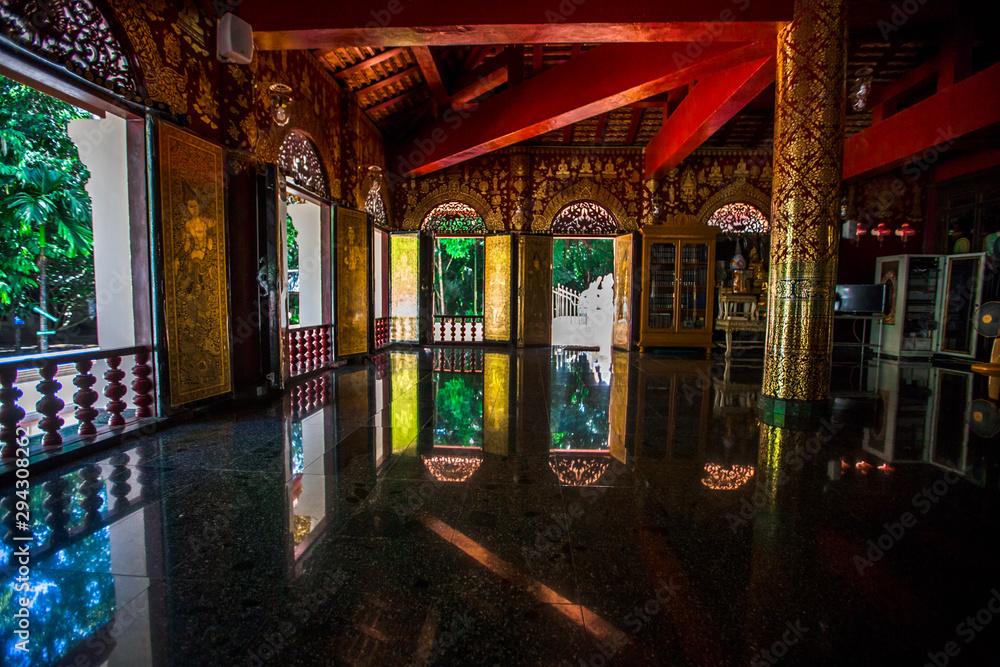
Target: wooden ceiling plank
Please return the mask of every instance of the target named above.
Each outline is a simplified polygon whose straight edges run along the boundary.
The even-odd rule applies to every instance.
[[[376,65],[403,53],[406,49],[403,47],[389,49],[370,58],[340,71],[335,74],[336,78],[345,80]]]

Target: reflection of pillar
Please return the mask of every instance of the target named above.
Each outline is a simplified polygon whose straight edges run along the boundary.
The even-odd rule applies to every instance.
[[[308,202],[289,205],[287,209],[298,235],[299,265],[299,326],[315,326],[323,323],[323,313],[321,243],[320,233],[321,225],[320,217],[321,209],[317,204]]]
[[[130,347],[135,344],[132,288],[129,208],[128,187],[126,121],[109,113],[104,119],[75,119],[68,122],[68,134],[78,147],[80,158],[91,174],[86,186],[92,205],[95,281],[95,294],[99,346],[105,349]]]
[[[818,523],[815,518],[816,508],[821,507],[820,491],[822,487],[824,466],[820,454],[823,439],[820,434],[770,426],[761,424],[754,494],[741,503],[739,512],[729,516],[734,528],[740,528],[748,521],[752,527],[752,534],[743,643],[745,653],[742,662],[754,662],[754,656],[780,639],[790,623],[801,622],[805,627],[816,628],[815,621],[828,612],[817,607],[830,601],[816,596],[817,582],[823,581],[824,571],[816,570]],[[808,572],[813,576],[798,576]]]
[[[794,20],[783,27],[778,36],[776,103],[769,308],[761,406],[772,409],[775,401],[821,401],[827,399],[830,377],[834,291],[839,234],[838,218],[839,187],[842,170],[845,102],[846,28],[844,0],[796,0]]]

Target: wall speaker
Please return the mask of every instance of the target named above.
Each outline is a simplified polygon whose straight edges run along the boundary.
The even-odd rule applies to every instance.
[[[219,21],[217,43],[217,57],[221,62],[245,65],[251,63],[253,55],[253,32],[250,24],[231,13],[225,13]]]

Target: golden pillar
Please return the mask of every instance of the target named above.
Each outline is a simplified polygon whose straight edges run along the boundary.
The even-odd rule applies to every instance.
[[[771,251],[767,332],[761,406],[776,413],[807,413],[817,402],[826,400],[829,388],[834,295],[839,234],[839,193],[842,170],[845,103],[846,23],[844,0],[795,0],[794,19],[779,31],[777,53],[776,114],[774,146]]]

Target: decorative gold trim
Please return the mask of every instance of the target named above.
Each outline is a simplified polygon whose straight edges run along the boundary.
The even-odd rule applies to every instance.
[[[403,219],[402,230],[419,230],[425,218],[436,206],[451,201],[458,201],[468,205],[475,209],[482,218],[487,229],[493,231],[506,231],[500,216],[481,195],[471,188],[454,180],[450,181],[424,197]]]
[[[746,181],[741,179],[716,193],[708,199],[695,216],[699,224],[706,224],[711,217],[719,208],[732,203],[742,203],[754,206],[759,210],[770,220],[771,216],[771,198],[763,192]]]
[[[335,280],[337,296],[336,339],[338,356],[368,353],[369,313],[369,274],[368,225],[367,214],[344,207],[337,207],[335,226],[335,251],[336,271]]]
[[[638,231],[638,226],[634,217],[627,215],[624,207],[616,196],[593,180],[589,179],[584,179],[562,190],[551,199],[541,214],[535,217],[532,223],[532,232],[550,232],[552,223],[558,213],[566,206],[578,201],[593,201],[605,207],[615,218],[618,222],[620,232]]]

